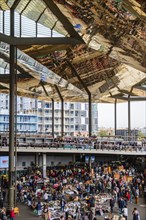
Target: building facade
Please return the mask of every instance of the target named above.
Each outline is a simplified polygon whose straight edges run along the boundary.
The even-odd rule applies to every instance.
[[[47,101],[41,101],[34,99],[22,97],[17,97],[17,116],[16,120],[17,126],[17,133],[41,133],[52,134],[52,103]],[[83,135],[88,136],[88,103],[76,103],[64,102],[64,135]],[[6,94],[0,94],[0,132],[9,132],[9,96]],[[54,102],[54,132],[55,136],[61,136],[61,102]],[[97,104],[93,102],[92,107],[92,128],[93,134],[97,134],[98,128],[98,115]]]
[[[117,129],[116,131],[116,135],[119,136],[121,136],[125,141],[129,140],[128,131],[128,129]],[[138,139],[139,135],[139,130],[137,129],[131,129],[130,133],[130,137],[131,141],[136,141]]]

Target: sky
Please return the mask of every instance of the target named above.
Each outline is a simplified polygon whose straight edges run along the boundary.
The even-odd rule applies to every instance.
[[[131,128],[139,128],[146,127],[146,103],[145,101],[141,102],[140,101],[138,102],[131,102]],[[114,128],[114,104],[100,104],[102,103],[98,104],[98,119],[99,127],[110,128]],[[117,128],[127,128],[128,126],[128,103],[121,103],[117,104]]]

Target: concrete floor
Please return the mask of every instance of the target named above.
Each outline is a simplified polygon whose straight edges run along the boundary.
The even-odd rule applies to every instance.
[[[146,199],[142,198],[140,198],[139,203],[138,205],[137,203],[137,205],[133,203],[128,205],[128,209],[129,213],[128,220],[133,220],[133,218],[132,211],[134,207],[137,207],[138,211],[139,209],[140,217],[141,217],[140,220],[146,220]],[[20,215],[15,218],[17,220],[27,220],[25,219],[30,220],[28,219],[35,220],[41,219],[43,218],[38,218],[38,216],[35,216],[33,212],[25,205],[21,204],[18,204],[18,205],[20,209]],[[98,216],[98,220],[103,220],[104,218],[105,217]],[[116,208],[115,207],[114,213],[116,214],[118,213],[118,209]]]

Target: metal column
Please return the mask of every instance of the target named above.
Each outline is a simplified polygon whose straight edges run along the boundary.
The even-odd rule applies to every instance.
[[[14,204],[16,208],[17,198],[17,48],[15,48],[16,50],[16,55],[15,53],[16,58],[16,62],[15,73],[15,138],[14,136],[15,140],[14,143],[15,141],[15,197]]]
[[[43,153],[42,158],[42,166],[43,174],[43,178],[46,178],[46,166],[47,158],[46,153]]]
[[[52,135],[54,138],[54,99],[50,99],[52,100]],[[41,84],[44,91],[47,97],[49,97],[49,95],[44,85],[43,81],[40,81],[40,85]]]
[[[35,155],[35,167],[38,167],[39,165],[39,154],[37,152]]]
[[[130,106],[131,102],[130,104],[130,98],[133,88],[134,87],[132,87],[129,93],[128,98],[128,139],[130,142],[131,138],[131,104]]]
[[[88,111],[89,125],[89,129],[88,127],[89,131],[89,137],[91,137],[92,133],[92,104],[91,93],[89,93],[88,96]]]
[[[55,88],[58,94],[61,101],[61,137],[65,136],[64,135],[64,101],[59,89],[55,84]]]
[[[130,142],[131,130],[131,109],[130,106],[131,108],[130,103],[130,99],[129,98],[131,97],[128,97],[128,139]]]
[[[114,125],[115,133],[115,137],[117,134],[117,99],[115,99],[114,108],[115,106],[114,115],[114,119],[115,127]]]
[[[62,97],[61,102],[61,135],[63,138],[64,134],[64,101]]]
[[[68,61],[68,65],[69,65],[74,74],[82,85],[88,95],[88,111],[89,123],[89,127],[88,134],[89,132],[89,137],[91,137],[92,133],[92,100],[91,93],[88,88],[83,81],[77,72],[75,68],[70,61]]]
[[[14,128],[15,122],[14,124],[15,116],[14,118],[15,114],[15,46],[10,45],[10,71],[9,75],[10,79],[10,86],[9,105],[9,171],[9,175],[8,179],[9,183],[8,198],[8,209],[11,210],[14,205],[14,184],[13,186],[14,178]],[[14,9],[11,9],[10,12],[10,22],[11,20],[10,26],[10,30],[11,36],[14,36]]]
[[[52,99],[52,135],[54,139],[54,99]]]
[[[2,31],[3,29],[2,33],[5,34],[5,11],[3,11],[3,18]]]

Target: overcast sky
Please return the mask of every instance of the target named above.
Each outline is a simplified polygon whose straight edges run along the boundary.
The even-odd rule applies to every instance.
[[[146,103],[145,101],[143,102],[131,102],[131,128],[135,128],[146,127]],[[115,128],[114,127],[114,104],[98,104],[98,119],[99,127]],[[117,104],[117,128],[127,128],[128,126],[128,105],[127,103],[123,103],[121,104]]]

